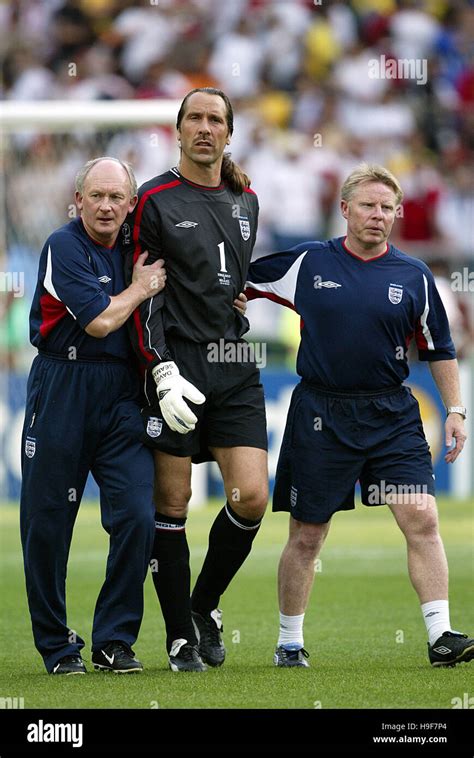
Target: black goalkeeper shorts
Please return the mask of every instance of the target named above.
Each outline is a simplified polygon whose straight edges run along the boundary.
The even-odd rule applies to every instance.
[[[144,428],[143,442],[148,446],[179,457],[191,457],[194,463],[213,460],[209,447],[229,447],[246,446],[268,450],[263,386],[260,381],[260,373],[254,361],[241,360],[248,355],[246,340],[240,340],[226,349],[229,343],[220,340],[219,351],[209,349],[209,345],[174,339],[168,346],[182,376],[196,386],[206,397],[206,402],[199,406],[184,398],[198,419],[195,430],[184,435],[170,430],[162,416],[156,392],[156,384],[151,372],[147,371],[146,394],[149,404],[142,409]],[[220,360],[214,360],[217,351]],[[239,349],[239,344],[243,345],[245,349]]]

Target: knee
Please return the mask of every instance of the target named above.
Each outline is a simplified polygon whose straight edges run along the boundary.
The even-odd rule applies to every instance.
[[[299,555],[302,560],[314,560],[319,553],[323,545],[330,524],[306,524],[300,523],[300,525],[290,536],[290,545]]]
[[[181,488],[168,488],[165,490],[161,489],[155,490],[154,500],[156,509],[159,513],[175,518],[185,518],[188,513],[188,508],[192,493],[191,486]]]
[[[407,519],[403,530],[406,538],[410,542],[435,541],[439,538],[438,520],[435,508],[427,508],[424,510],[419,510],[411,519]]]
[[[231,496],[228,500],[231,508],[244,518],[257,521],[263,517],[266,507],[268,499],[268,485],[263,484],[255,487],[247,492],[241,493],[237,490],[232,491]]]

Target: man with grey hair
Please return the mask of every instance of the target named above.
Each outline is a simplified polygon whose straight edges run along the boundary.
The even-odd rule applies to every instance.
[[[261,258],[250,266],[246,293],[250,299],[263,295],[297,310],[303,322],[297,366],[302,381],[294,389],[278,463],[272,510],[290,512],[289,538],[279,563],[280,632],[273,663],[280,667],[308,667],[303,637],[303,621],[314,578],[314,564],[328,532],[333,513],[354,508],[354,486],[359,479],[364,505],[388,505],[407,541],[409,576],[419,599],[427,631],[429,661],[434,666],[450,666],[474,658],[474,639],[452,629],[449,618],[447,561],[439,532],[431,456],[424,434],[417,401],[404,383],[409,373],[407,353],[410,340],[415,337],[420,360],[427,361],[447,411],[445,430],[447,463],[454,463],[466,440],[457,362],[446,314],[429,267],[387,243],[403,193],[397,180],[385,167],[363,164],[350,173],[341,190],[341,212],[347,223],[347,236],[323,242],[308,242],[281,253]]]
[[[143,613],[143,585],[154,535],[153,476],[153,457],[139,440],[141,430],[138,378],[131,364],[131,349],[125,323],[137,306],[163,289],[166,278],[162,260],[145,267],[146,251],[136,260],[130,285],[125,289],[119,231],[126,217],[137,202],[136,182],[131,167],[114,158],[102,157],[86,163],[77,174],[75,197],[80,216],[51,234],[44,245],[39,262],[38,280],[30,315],[31,342],[38,350],[29,375],[22,441],[22,483],[20,521],[28,601],[35,643],[49,674],[84,674],[86,670],[80,653],[85,641],[67,624],[65,590],[67,563],[74,524],[89,471],[99,485],[102,525],[111,538],[105,579],[96,604],[92,636],[92,660],[96,668],[126,673],[143,669],[130,647],[136,641]]]

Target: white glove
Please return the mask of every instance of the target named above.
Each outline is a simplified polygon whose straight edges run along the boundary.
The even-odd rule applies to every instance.
[[[196,387],[180,375],[177,365],[172,360],[158,364],[151,370],[157,386],[157,394],[162,414],[169,428],[173,431],[184,434],[194,430],[198,419],[183,399],[185,397],[199,405],[205,402],[206,398]]]

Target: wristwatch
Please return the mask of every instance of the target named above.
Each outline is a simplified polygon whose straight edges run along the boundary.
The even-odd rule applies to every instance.
[[[466,407],[460,406],[448,406],[446,409],[448,415],[452,413],[456,413],[460,415],[465,419],[466,419]]]

